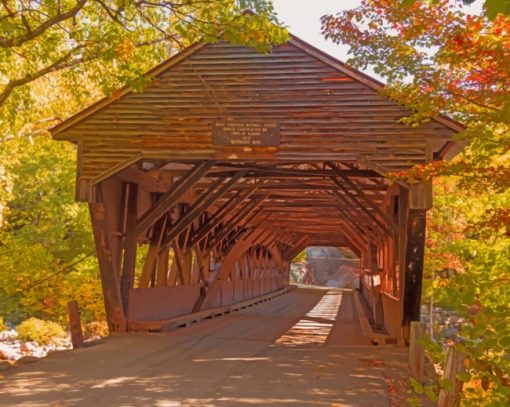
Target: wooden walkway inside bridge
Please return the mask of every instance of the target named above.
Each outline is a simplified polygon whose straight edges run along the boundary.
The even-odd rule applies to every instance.
[[[91,347],[56,353],[41,361],[4,372],[5,377],[0,382],[0,406],[70,406],[157,406],[164,407],[187,406],[338,406],[365,407],[404,406],[407,358],[405,348],[373,346],[362,334],[352,292],[347,290],[308,287],[297,289],[258,305],[167,333],[136,333],[113,336]]]

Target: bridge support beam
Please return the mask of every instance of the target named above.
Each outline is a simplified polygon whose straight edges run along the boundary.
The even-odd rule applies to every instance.
[[[89,204],[92,225],[96,246],[96,250],[99,266],[107,320],[110,332],[126,332],[126,318],[121,296],[119,277],[113,268],[114,260],[114,254],[111,247],[107,215],[104,204],[101,202]]]
[[[409,339],[410,322],[420,320],[420,314],[422,287],[426,223],[426,210],[422,209],[410,209],[407,224],[407,242],[405,256],[404,290],[403,305],[403,323],[405,340]]]

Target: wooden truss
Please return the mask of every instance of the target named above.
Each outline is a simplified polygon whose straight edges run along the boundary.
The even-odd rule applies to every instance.
[[[107,315],[111,331],[123,332],[140,319],[139,314],[149,301],[148,297],[171,296],[177,288],[190,293],[189,298],[180,301],[187,304],[187,312],[198,312],[228,301],[240,300],[280,289],[287,283],[289,264],[293,257],[309,245],[347,246],[362,259],[362,273],[369,276],[381,272],[378,262],[394,268],[396,263],[406,265],[405,277],[398,277],[391,287],[414,287],[414,293],[418,290],[423,253],[424,209],[409,209],[407,188],[391,187],[381,174],[349,162],[273,163],[226,162],[206,160],[192,162],[151,160],[135,163],[98,183],[94,192],[95,201],[90,203],[90,209],[100,265]],[[407,324],[415,318],[419,309],[416,297],[408,290],[403,298],[404,310],[403,323]],[[376,260],[378,248],[386,247],[390,241],[396,249],[386,254],[390,259]],[[397,217],[388,209],[389,195],[396,195],[400,213]],[[373,301],[371,290],[365,286],[367,301]]]

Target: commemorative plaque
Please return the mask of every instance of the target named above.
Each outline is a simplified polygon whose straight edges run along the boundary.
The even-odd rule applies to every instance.
[[[214,145],[251,146],[280,146],[280,127],[279,123],[273,122],[254,122],[232,121],[215,123],[212,128],[212,141]]]

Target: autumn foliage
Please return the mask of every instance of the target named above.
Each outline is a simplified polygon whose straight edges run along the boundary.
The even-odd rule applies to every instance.
[[[444,350],[437,344],[450,343],[468,355],[468,372],[461,378],[465,382],[462,406],[501,406],[510,403],[510,366],[508,355],[510,343],[510,145],[510,18],[506,12],[507,2],[486,1],[482,13],[476,13],[460,1],[450,0],[429,1],[363,0],[359,7],[322,17],[323,35],[332,42],[350,44],[351,64],[359,68],[371,67],[389,83],[384,93],[411,108],[413,113],[405,122],[411,126],[437,115],[447,115],[464,123],[466,128],[459,136],[466,145],[465,151],[450,162],[432,162],[392,175],[397,179],[409,182],[423,181],[435,176],[435,208],[429,212],[424,300],[455,311],[465,319],[454,341],[444,342],[440,332],[435,332],[428,349],[438,362],[444,361]],[[437,394],[437,389],[433,389],[427,394]]]

